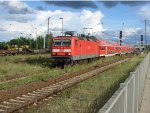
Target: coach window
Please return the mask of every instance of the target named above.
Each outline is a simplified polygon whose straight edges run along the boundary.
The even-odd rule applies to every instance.
[[[105,47],[101,47],[101,50],[105,50]]]
[[[120,50],[120,47],[116,47],[116,50]]]

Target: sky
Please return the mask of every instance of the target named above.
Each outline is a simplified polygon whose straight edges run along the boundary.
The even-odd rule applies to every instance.
[[[149,44],[150,42],[150,2],[148,1],[90,1],[34,1],[14,1],[16,0],[10,1],[4,1],[0,0],[0,42],[4,41],[8,41],[11,39],[22,36],[32,38],[36,38],[36,31],[38,36],[40,35],[45,36],[47,32],[47,24],[49,16],[50,18],[50,31],[55,36],[61,35],[62,24],[62,20],[58,18],[63,18],[64,31],[75,31],[78,33],[90,33],[100,38],[115,41],[119,41],[119,31],[122,30],[123,32],[123,42],[129,44],[138,44],[141,36],[145,31],[144,20],[147,20],[146,28],[147,30],[147,36],[146,38]],[[94,28],[85,30],[82,28]]]

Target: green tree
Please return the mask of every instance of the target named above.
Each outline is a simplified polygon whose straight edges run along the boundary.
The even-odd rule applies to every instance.
[[[14,39],[12,39],[9,41],[5,43],[3,42],[2,44],[1,42],[0,49],[4,49],[5,48],[6,49],[10,47],[10,48],[13,47],[15,46],[13,45],[18,45],[16,46],[20,47],[28,45],[30,49],[39,49],[43,49],[44,41],[44,37],[40,36],[38,37],[36,38],[38,39],[34,39],[30,37],[31,38],[27,37],[18,37]],[[45,40],[45,46],[46,48],[50,48],[52,43],[52,33],[48,35],[46,35]],[[37,44],[37,48],[36,47]]]
[[[12,46],[15,45],[19,45],[19,43],[18,39],[11,39],[9,43],[11,47]]]
[[[8,47],[7,43],[3,42],[0,42],[0,50],[7,50],[8,48]]]
[[[46,48],[51,49],[52,43],[52,33],[48,35],[47,33],[45,41],[47,42],[45,42],[46,44]]]
[[[43,49],[44,39],[44,37],[40,36],[37,38],[37,41],[38,49]]]

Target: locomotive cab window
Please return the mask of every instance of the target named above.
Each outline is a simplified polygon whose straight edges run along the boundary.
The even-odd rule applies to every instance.
[[[61,46],[61,40],[54,40],[53,43],[54,46]]]
[[[62,40],[62,46],[70,46],[71,44],[71,40]]]
[[[54,46],[70,46],[71,44],[71,40],[54,40],[53,42]]]

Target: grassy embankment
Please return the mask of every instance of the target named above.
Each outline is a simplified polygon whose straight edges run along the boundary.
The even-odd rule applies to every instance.
[[[54,98],[52,98],[43,104],[42,105],[34,106],[27,110],[26,112],[29,113],[93,113],[100,109],[109,98],[116,90],[119,86],[119,83],[123,82],[128,76],[129,74],[129,72],[133,71],[138,64],[142,61],[145,56],[146,55],[138,55],[140,56],[135,56],[130,60],[127,62],[125,62],[114,67],[102,73],[98,74],[96,76],[81,83],[68,89],[67,89]]]
[[[63,70],[59,68],[54,69],[50,69],[51,61],[52,60],[48,58],[49,56],[49,54],[44,54],[46,55],[24,55],[12,56],[2,57],[0,60],[0,83],[0,90],[15,87],[33,82],[44,80],[50,77],[54,77],[62,75],[69,72],[73,72],[77,71],[82,70],[95,65],[113,61],[121,58],[120,56],[116,57],[109,57],[105,59],[103,59],[103,62],[101,59],[87,64],[88,63],[78,64],[77,65],[70,67],[66,66]],[[20,78],[22,79],[17,79],[14,81],[3,82],[5,81],[10,78]]]
[[[0,60],[0,81],[3,82],[1,81],[6,81],[8,79],[18,78],[21,77],[35,73],[42,71],[44,69],[40,66],[36,65],[30,65],[29,62],[26,62],[31,59],[36,59],[40,57],[41,59],[41,57],[45,58],[49,56],[48,54],[43,54],[45,55],[21,55],[11,56],[1,57]]]

